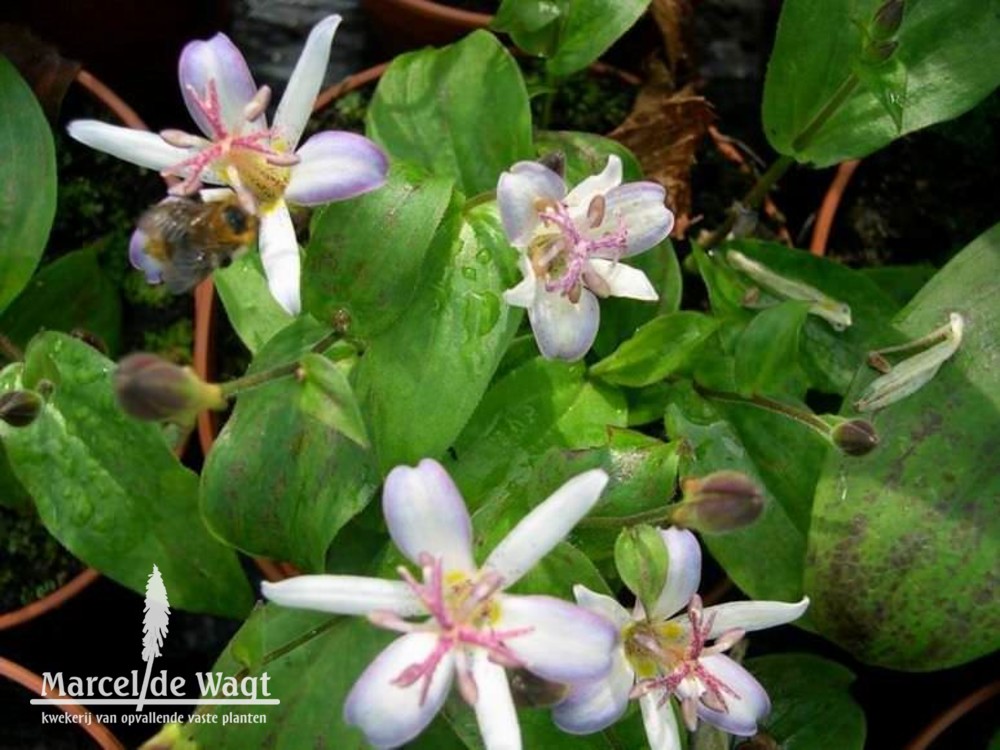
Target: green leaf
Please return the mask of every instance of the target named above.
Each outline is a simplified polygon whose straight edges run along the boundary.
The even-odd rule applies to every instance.
[[[88,248],[67,254],[44,268],[34,276],[25,288],[0,317],[0,329],[17,347],[25,347],[33,336],[44,329],[68,332],[78,329],[94,334],[106,345],[112,358],[119,351],[121,326],[121,301],[116,287],[101,270],[97,261],[97,248]]]
[[[306,353],[300,361],[303,387],[299,404],[305,413],[317,419],[364,448],[369,447],[368,436],[357,400],[346,374],[336,365],[320,354]]]
[[[773,739],[781,750],[862,750],[865,744],[866,722],[864,711],[852,697],[849,690],[856,677],[850,670],[832,661],[810,654],[781,654],[751,658],[744,664],[763,685],[771,699],[771,712],[761,723],[761,729]]]
[[[255,610],[213,667],[213,671],[240,678],[260,676],[267,674],[270,697],[280,700],[279,705],[203,706],[196,712],[198,717],[215,716],[214,723],[205,719],[190,721],[183,726],[184,737],[197,741],[198,747],[222,750],[241,750],[266,747],[275,750],[298,750],[302,748],[336,748],[340,750],[362,750],[369,747],[360,731],[344,722],[342,708],[350,688],[368,665],[396,634],[376,628],[363,618],[332,617],[328,614],[284,608],[269,604]],[[247,651],[246,643],[263,643],[261,663],[248,670],[242,661]],[[223,723],[226,716],[234,714],[265,718]]]
[[[844,331],[834,331],[826,320],[810,314],[801,329],[801,364],[813,385],[820,390],[840,394],[847,391],[859,363],[864,360],[875,342],[883,340],[891,317],[899,310],[899,305],[879,287],[863,274],[845,267],[834,261],[814,256],[807,252],[788,248],[782,245],[752,240],[727,242],[724,249],[736,249],[782,276],[809,284],[835,300],[848,304],[852,314],[852,325]],[[744,275],[742,283],[752,286],[752,281]]]
[[[399,464],[414,464],[424,457],[439,456],[452,444],[478,404],[519,324],[523,313],[501,302],[502,292],[515,284],[515,255],[506,240],[494,203],[482,204],[463,210],[455,199],[428,250],[421,287],[412,303],[394,325],[370,340],[357,369],[355,390],[366,414],[380,467],[385,471]]]
[[[860,459],[830,454],[819,481],[810,533],[805,587],[814,599],[810,610],[823,633],[864,661],[898,669],[925,670],[946,668],[994,651],[1000,644],[1000,605],[991,588],[1000,549],[1000,477],[995,470],[996,445],[1000,444],[1000,370],[995,366],[1000,335],[1000,310],[995,303],[1000,291],[1000,225],[975,240],[934,277],[894,321],[895,338],[917,339],[946,322],[951,312],[962,314],[965,324],[962,346],[920,390],[870,417],[882,441],[877,449]],[[875,375],[863,365],[847,400],[847,405]],[[848,405],[843,413],[857,416]]]
[[[623,343],[614,353],[592,366],[590,374],[612,384],[636,387],[642,387],[659,381],[687,365],[704,342],[718,327],[718,321],[698,312],[683,311],[660,316],[639,328],[633,337]]]
[[[240,339],[252,354],[256,354],[276,333],[289,325],[293,319],[275,300],[269,289],[258,252],[253,251],[242,254],[228,268],[215,270],[213,280],[229,320]]]
[[[239,396],[233,413],[206,460],[202,475],[201,494],[202,510],[210,527],[224,540],[251,554],[289,561],[306,571],[322,572],[328,545],[347,521],[363,509],[373,497],[380,481],[372,456],[335,428],[297,408],[306,387],[294,377],[288,377],[268,382]],[[329,332],[308,316],[302,316],[266,343],[249,368],[250,374],[297,361]]]
[[[426,255],[452,198],[452,180],[441,178],[430,178],[419,168],[396,162],[391,169],[387,183],[379,189],[348,202],[333,203],[321,208],[313,219],[303,272],[303,308],[319,320],[330,322],[343,311],[349,315],[351,335],[366,338],[383,331],[398,319],[412,302],[423,282]]]
[[[959,115],[973,107],[1000,84],[1000,11],[997,0],[955,3],[950,0],[907,1],[892,69],[882,76],[880,85],[848,84],[863,57],[864,29],[883,0],[790,0],[784,3],[765,84],[763,115],[765,132],[775,150],[820,167],[867,155],[900,136]],[[846,97],[836,113],[804,143],[795,143],[838,92]],[[883,104],[889,94],[901,100],[901,129],[894,121],[897,114]],[[905,94],[899,94],[900,77],[905,75]]]
[[[141,593],[154,563],[160,568],[172,605],[180,608],[235,617],[245,615],[253,600],[235,554],[208,532],[197,508],[197,476],[181,465],[171,452],[158,426],[128,418],[116,405],[109,377],[114,364],[86,344],[62,334],[46,333],[35,338],[27,351],[25,373],[35,360],[45,359],[56,389],[38,419],[29,427],[14,429],[0,424],[0,435],[15,474],[33,498],[45,527],[74,555],[120,583]],[[7,387],[16,368],[4,371]]]
[[[884,293],[888,295],[900,306],[906,305],[916,294],[935,274],[936,270],[930,263],[913,265],[868,267],[860,269],[861,273],[876,284]]]
[[[801,329],[805,323],[810,305],[806,302],[787,301],[756,315],[737,340],[735,354],[735,379],[741,393],[746,395],[761,394],[781,395],[786,393],[798,398],[804,397],[806,388],[805,377],[799,365],[799,341]]]
[[[55,214],[57,189],[54,144],[48,123],[31,90],[10,62],[0,56],[0,311],[4,310],[26,285],[41,258]]]
[[[401,55],[394,60],[382,77],[368,110],[366,132],[395,158],[419,164],[436,175],[453,178],[461,191],[470,196],[495,189],[500,174],[517,161],[532,158],[531,118],[527,91],[517,63],[491,33],[476,31],[458,43],[439,49],[428,49]]]
[[[622,581],[636,596],[647,612],[652,612],[661,593],[666,580],[669,561],[666,545],[656,528],[647,524],[625,527],[619,534],[614,547],[615,566]]]
[[[752,598],[788,601],[798,600],[803,592],[801,579],[813,490],[827,444],[810,431],[786,418],[753,407],[728,404],[716,408],[687,389],[678,388],[676,397],[667,410],[666,426],[669,435],[687,444],[679,450],[681,477],[702,477],[719,470],[734,470],[744,473],[763,489],[766,505],[761,517],[749,527],[724,534],[703,536],[703,542],[737,585]]]
[[[548,57],[547,66],[550,74],[555,77],[564,77],[584,68],[595,61],[637,21],[649,4],[649,0],[504,0],[493,24],[498,30],[510,33],[516,45],[532,54]]]
[[[608,427],[623,427],[627,420],[625,398],[616,389],[584,379],[585,365],[536,358],[505,376],[488,391],[454,445],[454,461],[448,463],[451,474],[469,502],[474,503],[489,490],[502,484],[512,469],[531,461],[552,446],[580,449],[605,445],[608,440]]]
[[[7,457],[3,442],[0,440],[0,506],[18,510],[26,510],[32,508],[33,502],[31,497],[14,474]],[[0,382],[4,379],[0,374]]]

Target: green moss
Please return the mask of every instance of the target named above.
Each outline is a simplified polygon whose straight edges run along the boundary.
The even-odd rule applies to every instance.
[[[81,571],[83,566],[50,535],[33,512],[18,512],[0,506],[0,612],[6,612],[27,605],[51,593]]]
[[[147,331],[144,336],[142,348],[146,351],[154,352],[173,362],[180,364],[190,364],[193,345],[193,325],[190,319],[185,318],[176,321],[164,329]]]

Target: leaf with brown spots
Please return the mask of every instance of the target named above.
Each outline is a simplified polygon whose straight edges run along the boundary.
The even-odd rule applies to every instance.
[[[694,95],[690,86],[675,92],[668,82],[669,74],[661,64],[640,90],[633,110],[626,119],[610,136],[630,149],[637,157],[647,177],[663,185],[667,192],[667,203],[677,216],[673,236],[683,237],[689,223],[692,204],[690,174],[698,147],[714,115],[708,102],[702,97]]]

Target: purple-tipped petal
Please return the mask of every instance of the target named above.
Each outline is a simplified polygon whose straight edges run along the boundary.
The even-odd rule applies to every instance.
[[[582,682],[574,684],[568,697],[552,709],[553,720],[560,729],[572,734],[588,734],[599,731],[615,723],[626,711],[630,692],[635,680],[635,676],[626,659],[622,647],[616,647],[613,652],[611,668],[606,678]]]
[[[686,530],[671,527],[660,532],[668,551],[668,571],[663,590],[654,607],[652,616],[660,618],[668,617],[686,607],[696,592],[700,581],[702,555],[700,546],[694,534]]]
[[[182,149],[168,144],[158,135],[150,132],[112,125],[94,120],[77,120],[69,123],[67,130],[71,137],[88,146],[139,166],[157,170],[162,170],[182,162],[192,154],[194,150]]]
[[[490,661],[486,652],[478,650],[472,654],[471,661],[472,676],[476,685],[478,697],[474,707],[477,721],[485,750],[519,750],[521,746],[521,738],[516,710],[511,693],[505,670]]]
[[[445,655],[435,669],[425,699],[421,700],[423,685],[422,679],[404,688],[392,683],[409,666],[421,663],[431,654],[437,644],[438,636],[432,633],[421,632],[404,635],[389,645],[367,668],[350,691],[344,706],[344,718],[346,723],[359,727],[364,733],[369,743],[378,748],[395,748],[411,740],[427,727],[446,700],[454,675],[454,657],[452,651]]]
[[[578,302],[574,303],[558,292],[549,292],[539,289],[533,305],[528,308],[529,320],[540,351],[545,358],[572,361],[580,360],[591,347],[596,337],[600,320],[599,300],[588,290],[584,289]]]
[[[573,587],[574,597],[579,605],[596,614],[603,616],[621,630],[633,620],[628,610],[612,597],[595,592],[582,585],[578,584]]]
[[[383,508],[389,532],[395,544],[408,559],[419,564],[421,555],[425,553],[441,559],[445,571],[473,572],[475,568],[472,552],[472,526],[465,504],[455,484],[443,467],[434,460],[424,459],[415,468],[400,466],[393,469],[386,478],[383,493]]]
[[[258,243],[260,255],[271,294],[281,307],[291,315],[297,315],[301,311],[300,290],[300,252],[295,232],[287,206],[282,200],[277,202],[261,212]]]
[[[809,605],[809,597],[804,597],[799,602],[793,603],[766,601],[752,601],[728,603],[705,608],[704,615],[706,622],[713,622],[708,638],[713,639],[732,629],[739,629],[749,632],[773,627],[794,621],[804,614]]]
[[[663,694],[657,690],[644,694],[640,699],[640,706],[644,725],[650,750],[681,750],[680,735],[671,700],[663,700]]]
[[[296,154],[302,160],[291,170],[291,179],[285,191],[285,198],[290,202],[311,206],[349,198],[374,190],[384,184],[388,168],[388,158],[377,145],[363,136],[346,132],[327,131],[315,135],[306,141]]]
[[[326,575],[302,575],[275,583],[261,582],[263,596],[281,606],[316,610],[345,615],[366,615],[375,611],[391,611],[403,617],[408,617],[425,614],[426,610],[407,584],[400,581],[354,576]]]
[[[496,571],[503,579],[505,588],[511,586],[530,570],[543,557],[565,538],[578,521],[585,516],[596,503],[608,481],[608,476],[602,469],[593,469],[570,479],[520,521],[492,551],[482,567]]]
[[[256,95],[257,89],[244,57],[233,43],[225,34],[220,33],[205,41],[195,41],[186,45],[182,51],[179,63],[179,77],[182,94],[189,112],[204,134],[214,140],[223,135],[196,101],[195,96],[203,102],[207,102],[209,95],[209,82],[214,82],[219,104],[219,113],[223,127],[229,133],[239,130],[245,133],[266,127],[263,114],[250,123],[245,122],[244,109]]]
[[[566,197],[565,202],[568,206],[585,210],[596,196],[605,195],[621,184],[623,171],[620,157],[611,154],[604,169],[601,173],[586,178],[573,188]]]
[[[623,185],[609,192],[606,197],[604,221],[600,227],[590,230],[591,237],[598,238],[604,233],[617,227],[620,221],[626,229],[626,248],[622,257],[627,257],[646,251],[665,239],[673,228],[674,214],[664,205],[665,193],[664,187],[652,182],[637,182]]]
[[[606,283],[611,296],[627,298],[645,301],[654,301],[658,299],[658,295],[655,289],[644,272],[619,262],[596,258],[589,261],[590,267],[602,277]]]
[[[277,108],[273,124],[276,136],[287,151],[294,151],[309,118],[326,74],[333,37],[342,19],[340,15],[331,15],[323,19],[312,28]]]
[[[566,683],[603,678],[609,670],[613,651],[618,645],[618,629],[604,618],[568,602],[548,596],[515,596],[501,595],[498,600],[500,607],[499,617],[495,627],[496,631],[527,630],[524,634],[511,636],[505,639],[506,644],[528,670],[547,680]]]
[[[503,227],[510,243],[516,247],[526,247],[535,231],[539,226],[539,202],[550,201],[559,201],[564,197],[566,189],[565,183],[555,172],[536,162],[525,161],[514,164],[509,171],[502,173],[497,188],[497,201]]]
[[[710,709],[701,702],[698,703],[698,715],[701,719],[737,736],[751,736],[757,732],[757,722],[770,712],[770,700],[765,690],[749,672],[735,661],[724,655],[718,654],[700,657],[699,662],[709,673],[735,693],[735,697],[727,690],[724,695],[727,710],[723,712]]]
[[[147,253],[148,237],[142,230],[136,229],[131,236],[129,244],[129,259],[133,267],[143,272],[148,283],[153,284],[162,283],[162,265]]]

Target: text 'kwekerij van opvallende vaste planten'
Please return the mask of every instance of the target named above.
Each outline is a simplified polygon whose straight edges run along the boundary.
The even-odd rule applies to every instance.
[[[178,60],[179,91],[191,119],[155,132],[83,117],[58,126],[80,154],[92,148],[163,178],[161,195],[136,216],[130,234],[72,254],[46,253],[58,194],[52,131],[32,90],[10,61],[0,59],[0,356],[0,502],[12,516],[36,519],[78,561],[146,597],[131,672],[44,670],[42,702],[120,700],[140,711],[187,699],[190,703],[147,747],[731,748],[863,748],[867,718],[849,690],[853,675],[830,654],[893,670],[925,672],[962,665],[996,651],[1000,405],[1000,224],[937,256],[941,267],[845,264],[782,227],[770,193],[788,176],[869,157],[916,132],[978,110],[1000,84],[1000,16],[994,3],[965,0],[784,0],[763,88],[763,131],[776,157],[750,173],[746,194],[714,196],[725,210],[697,215],[696,142],[712,131],[722,154],[741,151],[713,129],[711,110],[684,77],[684,4],[644,0],[503,0],[491,28],[395,57],[363,98],[363,133],[308,127],[342,18],[331,14],[312,27],[284,90],[258,85],[238,46],[223,32],[185,45]],[[102,348],[95,325],[110,296],[92,294],[78,322],[61,307],[83,310],[60,285],[108,255],[131,261],[130,280],[167,297],[215,287],[249,366],[216,378],[160,352]],[[648,10],[667,42],[624,123],[609,135],[550,128],[559,100]],[[196,684],[165,666],[177,609],[239,619],[243,625]],[[758,631],[796,626],[836,645],[821,654],[754,651]],[[194,471],[178,457],[192,429],[212,411],[225,425]],[[243,555],[280,574],[251,585]]]

